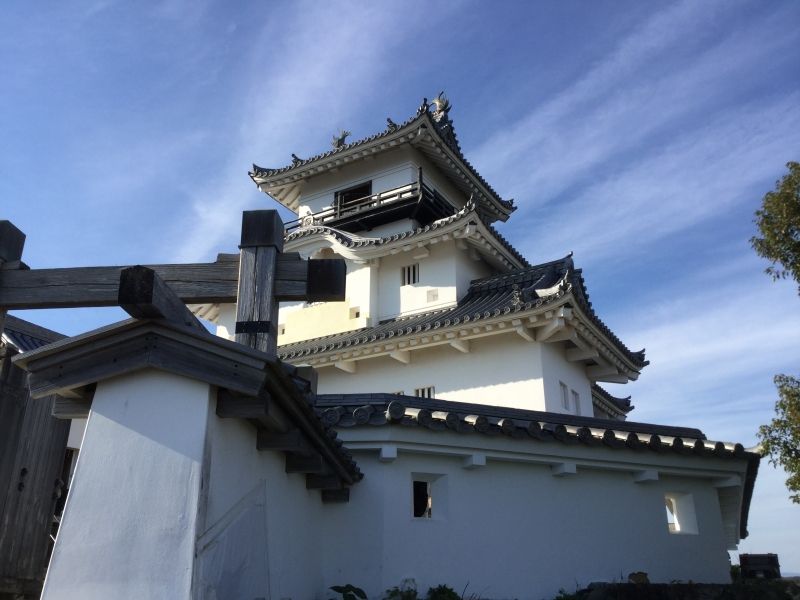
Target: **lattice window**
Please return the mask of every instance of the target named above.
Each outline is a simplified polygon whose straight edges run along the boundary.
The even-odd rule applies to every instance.
[[[405,266],[402,269],[402,286],[410,285],[418,283],[419,279],[419,262],[411,265]]]

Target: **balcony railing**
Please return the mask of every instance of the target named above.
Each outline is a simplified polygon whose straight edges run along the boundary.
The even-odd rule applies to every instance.
[[[437,192],[424,183],[418,181],[400,187],[344,202],[337,202],[334,206],[318,212],[304,215],[298,219],[285,223],[285,229],[287,234],[299,228],[317,225],[335,226],[337,223],[358,221],[360,216],[374,215],[380,212],[380,208],[395,208],[401,205],[409,205],[412,209],[412,218],[416,213],[414,206],[428,205],[436,214],[449,215],[455,211],[454,207]]]

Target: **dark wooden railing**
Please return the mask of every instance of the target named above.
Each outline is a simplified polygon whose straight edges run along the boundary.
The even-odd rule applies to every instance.
[[[410,183],[396,188],[345,202],[315,213],[304,215],[300,218],[286,223],[285,228],[286,233],[290,233],[296,229],[314,225],[321,225],[334,226],[338,220],[351,217],[374,210],[387,205],[416,199],[416,204],[430,203],[446,213],[452,213],[454,209],[441,195],[426,184],[421,179],[416,182]]]

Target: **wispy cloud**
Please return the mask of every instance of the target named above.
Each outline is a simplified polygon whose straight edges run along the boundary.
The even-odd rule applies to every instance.
[[[800,358],[795,332],[800,332],[800,313],[797,309],[797,297],[793,286],[765,282],[755,286],[743,285],[759,267],[755,261],[736,261],[720,267],[697,268],[690,276],[667,282],[653,290],[664,297],[659,303],[640,302],[640,308],[626,311],[624,321],[617,315],[611,318],[623,324],[616,329],[624,341],[636,347],[646,346],[651,365],[646,367],[638,382],[623,387],[609,386],[616,393],[632,394],[637,409],[632,415],[632,419],[659,422],[689,424],[700,427],[712,438],[754,443],[757,426],[770,420],[774,401],[771,379],[776,372],[794,369]]]
[[[330,5],[309,3],[295,6],[291,14],[283,16],[279,25],[274,22],[264,28],[251,56],[240,103],[242,114],[239,135],[231,144],[230,161],[221,168],[220,175],[204,189],[193,189],[193,228],[177,246],[176,260],[193,260],[206,256],[224,240],[235,241],[241,212],[256,197],[260,207],[265,205],[263,195],[254,196],[246,171],[251,162],[281,166],[289,162],[289,154],[307,148],[320,151],[319,139],[327,140],[328,132],[321,134],[321,124],[330,123],[330,133],[354,116],[372,97],[354,90],[378,89],[378,80],[389,73],[389,53],[410,36],[420,33],[414,22],[423,19],[399,6],[351,4]],[[292,31],[292,36],[277,36],[281,32]],[[397,22],[404,22],[404,28],[397,28]]]

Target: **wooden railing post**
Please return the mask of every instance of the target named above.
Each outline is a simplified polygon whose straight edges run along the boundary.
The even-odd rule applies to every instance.
[[[237,342],[275,356],[277,348],[277,325],[279,304],[275,294],[276,268],[277,255],[283,250],[284,234],[283,222],[275,210],[260,210],[243,212],[240,252],[239,279],[235,336]]]
[[[22,267],[21,259],[26,235],[8,220],[0,220],[0,271],[14,269],[18,269]],[[5,308],[0,307],[0,335],[4,329],[5,317],[7,312]]]

